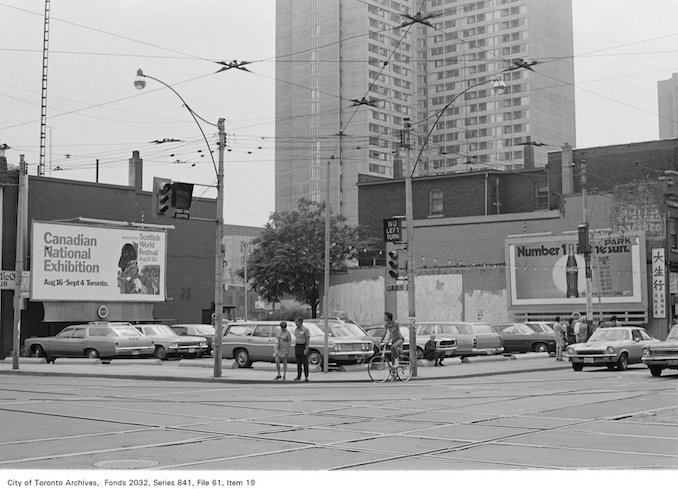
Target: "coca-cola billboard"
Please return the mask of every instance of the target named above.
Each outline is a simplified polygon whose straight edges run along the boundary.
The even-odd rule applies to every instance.
[[[577,233],[561,235],[543,235],[513,236],[506,239],[506,257],[510,306],[539,305],[585,305],[587,292],[585,255],[579,253]],[[621,234],[591,230],[591,253],[590,257],[592,284],[590,292],[594,303],[611,304],[642,303],[647,300],[644,291],[646,282],[645,251],[645,235],[643,231]]]

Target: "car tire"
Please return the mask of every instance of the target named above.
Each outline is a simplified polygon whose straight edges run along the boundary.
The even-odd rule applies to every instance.
[[[545,343],[538,343],[533,346],[533,351],[536,352],[548,352],[548,345]]]
[[[649,366],[650,371],[652,376],[655,377],[660,377],[663,369],[661,368],[663,367],[655,366]]]
[[[418,347],[416,348],[417,360],[422,360],[424,357],[424,352],[422,348]],[[409,355],[407,357],[409,360]]]
[[[40,358],[42,358],[46,357],[45,351],[41,345],[35,345],[33,348],[33,356]]]
[[[167,354],[167,350],[161,345],[156,345],[154,354],[155,358],[162,360],[166,360],[168,355]]]
[[[308,359],[309,366],[317,366],[315,365],[322,367],[323,365],[323,357],[319,351],[315,350],[311,350],[308,354],[307,357],[307,361]]]
[[[250,368],[252,364],[251,359],[247,350],[243,348],[239,348],[234,352],[235,362],[238,368]]]
[[[86,357],[90,359],[98,359],[99,357],[99,352],[95,349],[88,349],[84,351]]]
[[[626,370],[628,367],[628,355],[626,352],[622,352],[617,362],[616,363],[617,369],[621,371]]]
[[[583,364],[581,363],[572,363],[572,366],[573,370],[578,372],[583,370]]]

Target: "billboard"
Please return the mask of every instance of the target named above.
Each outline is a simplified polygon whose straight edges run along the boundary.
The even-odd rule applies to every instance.
[[[166,272],[166,230],[104,227],[79,224],[32,221],[31,285],[30,292],[31,301],[95,301],[118,302],[164,302],[166,298],[165,282]]]
[[[507,275],[511,306],[542,305],[568,305],[575,307],[586,303],[586,276],[584,255],[578,253],[578,234],[554,236],[514,236],[506,239]],[[603,304],[642,303],[644,299],[643,289],[645,282],[645,240],[643,232],[618,234],[594,232],[591,237],[592,299]]]

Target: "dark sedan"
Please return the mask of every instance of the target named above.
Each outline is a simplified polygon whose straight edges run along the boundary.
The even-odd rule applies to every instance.
[[[555,352],[555,334],[552,329],[550,332],[535,331],[535,329],[524,323],[506,323],[500,324],[492,325],[492,329],[502,336],[505,353],[514,352]]]

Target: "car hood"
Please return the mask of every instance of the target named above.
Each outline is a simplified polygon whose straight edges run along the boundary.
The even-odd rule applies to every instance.
[[[624,347],[632,345],[636,343],[636,342],[628,340],[619,340],[617,341],[596,341],[583,343],[579,343],[571,345],[574,349],[596,349],[605,348],[609,346],[616,347]],[[640,343],[647,343],[653,340],[641,340]]]

